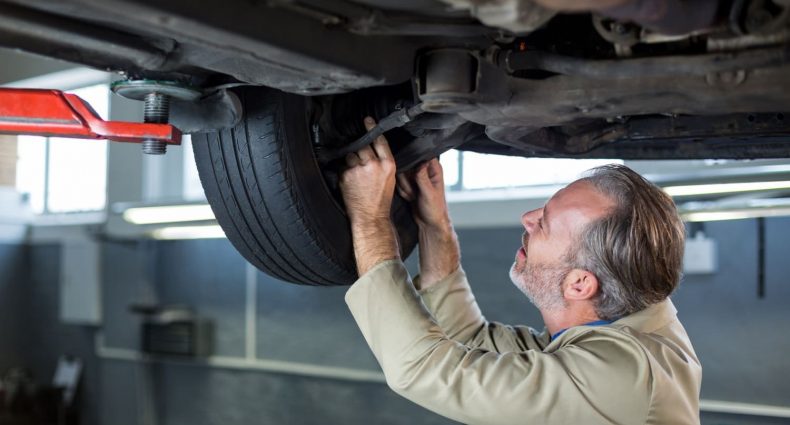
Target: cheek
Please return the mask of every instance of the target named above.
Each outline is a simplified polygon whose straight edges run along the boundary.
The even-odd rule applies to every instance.
[[[527,254],[524,263],[527,265],[539,265],[554,264],[560,257],[555,253],[563,252],[553,244],[533,238],[529,242]]]

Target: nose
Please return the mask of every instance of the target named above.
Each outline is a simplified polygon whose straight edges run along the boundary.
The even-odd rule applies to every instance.
[[[534,210],[528,211],[522,214],[521,219],[522,224],[528,233],[532,234],[538,224],[539,219],[542,217],[542,207]]]

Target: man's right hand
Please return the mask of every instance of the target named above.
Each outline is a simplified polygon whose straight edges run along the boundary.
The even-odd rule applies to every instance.
[[[426,288],[446,277],[460,266],[460,252],[455,233],[450,220],[445,195],[445,189],[441,164],[438,159],[432,159],[413,171],[398,175],[398,191],[402,197],[411,202],[415,220],[419,226],[420,264],[420,289]]]
[[[410,202],[414,208],[414,217],[420,227],[437,231],[447,229],[450,225],[449,214],[445,198],[445,191],[442,167],[438,159],[434,158],[420,165],[416,170],[398,175],[398,190],[401,196]]]

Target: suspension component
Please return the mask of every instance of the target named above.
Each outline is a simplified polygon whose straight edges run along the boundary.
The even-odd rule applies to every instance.
[[[169,120],[170,104],[170,98],[188,101],[195,101],[200,98],[203,93],[199,90],[176,82],[166,81],[142,80],[126,80],[116,82],[111,85],[111,90],[120,96],[135,100],[144,101],[144,123],[166,124]],[[167,144],[155,139],[147,139],[142,142],[142,149],[144,154],[161,155],[166,153]]]
[[[333,160],[342,158],[348,154],[359,150],[371,144],[378,137],[382,135],[387,131],[401,127],[410,122],[427,111],[423,110],[423,106],[421,103],[410,107],[397,110],[379,121],[377,125],[353,142],[339,148],[318,150],[317,155],[319,162],[326,163]]]

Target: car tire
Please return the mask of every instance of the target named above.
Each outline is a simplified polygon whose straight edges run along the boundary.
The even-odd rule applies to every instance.
[[[242,103],[245,116],[233,129],[192,135],[194,153],[200,178],[209,202],[218,222],[233,245],[249,262],[267,274],[287,282],[312,285],[349,285],[357,279],[349,225],[338,191],[329,187],[315,158],[309,129],[308,98],[262,87],[245,87],[235,91]],[[417,243],[417,229],[407,203],[397,196],[393,205],[393,221],[398,232],[402,258],[406,259]]]

